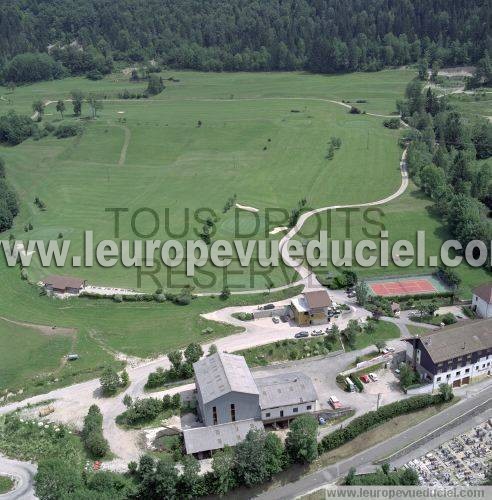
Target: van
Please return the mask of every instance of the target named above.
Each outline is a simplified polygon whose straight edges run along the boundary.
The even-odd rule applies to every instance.
[[[356,390],[355,384],[353,382],[348,376],[346,379],[346,381],[347,387],[350,393],[351,392],[355,392]]]

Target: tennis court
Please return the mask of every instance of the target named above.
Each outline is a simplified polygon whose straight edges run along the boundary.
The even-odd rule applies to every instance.
[[[381,296],[399,296],[431,293],[447,291],[445,285],[432,275],[428,276],[414,277],[407,277],[369,281],[368,280],[368,285],[373,294]]]

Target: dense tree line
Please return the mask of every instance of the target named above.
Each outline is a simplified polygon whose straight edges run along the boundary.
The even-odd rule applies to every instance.
[[[18,214],[19,209],[17,196],[14,190],[7,182],[5,178],[5,164],[3,158],[0,157],[0,233],[12,227],[14,217]]]
[[[489,5],[485,0],[470,1],[383,0],[111,0],[13,0],[0,11],[0,60],[7,61],[19,53],[50,51],[54,58],[73,73],[103,73],[109,70],[113,59],[139,61],[151,59],[174,67],[221,71],[250,70],[289,70],[302,68],[323,73],[362,70],[376,70],[388,65],[401,65],[413,62],[425,55],[430,63],[455,64],[477,62],[491,46],[491,37],[488,29]]]
[[[471,240],[482,240],[487,246],[492,236],[492,226],[487,216],[492,206],[492,167],[486,160],[492,156],[492,124],[483,117],[469,118],[450,107],[445,97],[440,98],[429,88],[424,91],[422,82],[415,78],[407,87],[405,101],[398,103],[402,116],[416,129],[408,133],[405,139],[410,141],[407,160],[410,175],[421,189],[434,200],[436,210],[446,222],[451,236],[459,241],[464,248]]]

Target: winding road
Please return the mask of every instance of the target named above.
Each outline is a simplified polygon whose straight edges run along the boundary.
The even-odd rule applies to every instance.
[[[11,460],[0,455],[0,472],[12,478],[15,482],[15,486],[13,490],[5,494],[0,494],[0,500],[30,500],[35,498],[33,486],[34,475],[36,474],[36,466],[28,462],[24,462],[16,460]]]
[[[90,404],[98,404],[103,414],[103,429],[113,451],[119,458],[112,461],[112,468],[119,470],[125,469],[128,462],[140,454],[137,432],[124,431],[115,424],[115,417],[124,411],[123,398],[126,393],[136,398],[142,395],[144,385],[149,373],[159,367],[168,368],[170,364],[167,356],[162,356],[157,359],[145,362],[135,367],[128,368],[131,384],[125,392],[114,398],[101,398],[99,392],[99,379],[92,380],[33,397],[1,407],[0,414],[8,413],[29,403],[39,403],[48,399],[55,399],[56,418],[63,422],[80,424]],[[260,322],[241,322],[231,316],[233,312],[248,310],[247,306],[224,309],[205,315],[207,319],[227,322],[244,328],[245,332],[218,339],[214,342],[219,350],[230,352],[268,343],[285,338],[292,338],[292,328],[276,328],[268,321],[262,326]],[[279,247],[286,264],[296,269],[300,277],[298,281],[268,291],[282,290],[301,284],[308,288],[316,288],[321,286],[315,275],[301,263],[292,258],[288,252],[288,242],[295,236],[310,217],[323,212],[344,208],[361,208],[385,204],[402,195],[408,187],[408,176],[406,162],[407,151],[405,148],[400,161],[401,184],[396,192],[380,200],[358,204],[326,206],[303,213],[293,228],[280,240]],[[33,498],[32,480],[35,473],[35,466],[29,463],[10,460],[0,457],[0,471],[14,474],[19,480],[16,489],[5,498]],[[349,313],[340,318],[340,325],[342,329],[349,319],[364,319],[369,314],[365,310],[352,304]],[[280,98],[324,101],[348,107],[348,104],[321,98]],[[260,293],[268,290],[257,290],[231,293],[243,294]],[[181,392],[186,386],[181,386],[164,392]],[[348,301],[341,293],[337,299],[340,303]],[[366,114],[371,116],[384,117],[388,115]],[[211,344],[207,344],[203,346],[205,353]]]

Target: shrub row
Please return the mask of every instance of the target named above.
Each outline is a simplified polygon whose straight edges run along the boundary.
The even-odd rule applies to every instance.
[[[324,437],[318,446],[320,453],[326,452],[336,448],[350,441],[359,435],[397,416],[409,413],[431,406],[438,404],[443,402],[443,398],[440,394],[436,395],[429,395],[419,395],[382,406],[377,411],[371,411],[360,416],[351,421],[346,427],[339,429]]]
[[[450,291],[444,291],[440,292],[428,293],[415,294],[403,295],[385,296],[386,299],[393,301],[403,301],[414,300],[429,299],[438,298],[453,297],[454,293]]]
[[[109,295],[101,294],[90,292],[82,292],[79,296],[93,299],[110,299],[117,303],[126,302],[153,302],[162,303],[168,301],[178,305],[188,305],[194,297],[188,289],[185,289],[178,293],[173,293],[169,292],[163,293],[145,294],[123,295],[119,294]]]
[[[355,373],[353,373],[349,375],[350,379],[351,379],[358,390],[359,392],[363,392],[364,388],[363,384],[359,378]]]
[[[84,425],[81,434],[81,438],[88,453],[95,458],[103,458],[108,453],[109,449],[108,441],[104,438],[102,428],[103,418],[99,408],[97,405],[92,405],[89,409],[87,416],[84,419]]]

